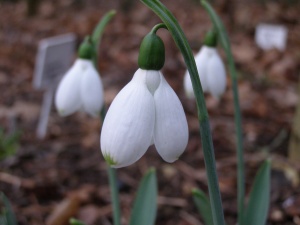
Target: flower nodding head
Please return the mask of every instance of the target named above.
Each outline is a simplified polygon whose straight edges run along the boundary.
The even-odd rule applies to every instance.
[[[132,79],[118,94],[113,101],[106,115],[102,128],[100,140],[102,154],[109,165],[116,168],[124,167],[132,164],[142,157],[150,145],[154,144],[158,152],[165,161],[170,162],[174,162],[182,154],[186,147],[188,140],[188,127],[183,108],[180,101],[159,70],[163,67],[165,59],[164,45],[161,39],[156,35],[156,31],[160,28],[166,28],[165,24],[158,24],[152,30],[143,40],[140,48],[139,63],[140,69],[137,70]]]
[[[208,92],[212,94],[215,98],[219,98],[225,91],[226,87],[226,73],[224,65],[217,51],[216,47],[216,34],[214,31],[210,31],[206,36],[204,44],[197,55],[196,53],[195,60],[196,64],[201,84],[203,92]],[[184,79],[184,88],[187,96],[191,98],[194,97],[194,94],[192,85],[190,75],[187,70]]]
[[[62,79],[57,89],[55,97],[55,104],[58,111],[61,116],[67,116],[81,109],[82,109],[92,116],[99,116],[102,107],[104,102],[103,97],[103,88],[102,83],[100,77],[98,73],[94,67],[91,60],[82,59],[78,58]]]
[[[182,154],[186,147],[188,140],[188,128],[186,119],[183,108],[177,96],[159,71],[138,69],[134,75],[133,79],[122,89],[113,101],[106,115],[101,132],[101,150],[108,164],[116,168],[127,166],[132,164],[142,157],[150,145],[154,144],[158,152],[165,161],[170,162],[174,162]]]

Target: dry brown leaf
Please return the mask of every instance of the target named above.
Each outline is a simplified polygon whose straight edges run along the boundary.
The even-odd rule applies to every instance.
[[[69,219],[77,213],[80,205],[81,201],[80,197],[74,194],[75,195],[70,195],[70,196],[66,198],[56,206],[54,210],[51,214],[46,220],[46,225],[68,225],[68,223]]]

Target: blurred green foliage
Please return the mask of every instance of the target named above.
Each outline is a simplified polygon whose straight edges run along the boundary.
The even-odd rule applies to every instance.
[[[0,224],[3,225],[14,225],[18,224],[16,222],[15,216],[12,210],[11,205],[9,201],[5,195],[4,193],[0,192]]]
[[[19,144],[19,140],[21,135],[21,131],[17,131],[11,134],[5,134],[4,129],[0,127],[0,160],[2,160],[10,156],[15,154]]]

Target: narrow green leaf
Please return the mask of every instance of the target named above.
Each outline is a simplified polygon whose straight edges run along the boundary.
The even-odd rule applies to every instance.
[[[129,225],[154,225],[156,217],[157,207],[157,181],[156,176],[155,169],[151,168],[145,175],[140,183],[136,198],[134,204],[134,206],[131,215],[130,221]]]
[[[206,225],[214,225],[213,223],[213,219],[212,214],[211,207],[209,199],[205,193],[201,190],[197,189],[193,189],[192,191],[193,197],[194,202],[198,210]]]
[[[214,150],[210,128],[209,118],[206,106],[205,99],[202,89],[197,68],[195,61],[194,56],[187,40],[184,33],[173,14],[158,0],[139,0],[142,2],[152,10],[163,22],[167,27],[171,35],[179,50],[180,50],[190,74],[196,101],[197,107],[199,124],[205,163],[208,182],[209,193],[212,210],[213,218],[215,225],[224,225],[225,223],[222,204],[221,197],[216,168],[215,161]]]
[[[222,21],[213,8],[207,1],[201,0],[201,3],[208,13],[214,25],[214,27],[217,31],[220,42],[226,54],[231,80],[234,105],[234,114],[236,134],[237,148],[237,167],[238,167],[237,171],[238,201],[238,225],[245,225],[242,223],[243,219],[244,210],[245,188],[245,171],[244,173],[245,167],[243,149],[243,140],[242,119],[240,106],[239,99],[237,79],[237,74],[234,60],[230,45],[230,41],[225,28]]]
[[[18,224],[16,222],[15,216],[10,203],[8,199],[5,195],[4,193],[0,192],[0,198],[2,203],[4,207],[3,218],[4,222],[5,220],[7,224],[4,225],[14,225]]]
[[[81,221],[74,218],[71,218],[69,221],[70,225],[85,225],[85,223]]]
[[[248,225],[264,225],[266,222],[269,207],[270,195],[270,176],[271,162],[270,160],[266,160],[262,165],[257,173],[250,193],[248,205],[245,211],[243,220],[243,224]]]

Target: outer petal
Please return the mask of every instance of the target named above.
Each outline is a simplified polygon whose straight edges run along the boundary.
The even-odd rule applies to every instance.
[[[155,118],[155,106],[153,97],[146,86],[146,71],[139,69],[135,74],[132,80],[121,90],[112,103],[108,111],[102,128],[101,138],[101,149],[106,161],[116,168],[127,166],[137,161],[146,151],[150,145],[153,133]]]
[[[208,74],[207,81],[210,93],[215,97],[218,98],[225,92],[226,86],[226,73],[224,65],[220,57],[216,52],[210,59],[208,63],[207,72]]]
[[[216,50],[216,49],[211,47],[205,46],[203,46],[200,51],[195,57],[195,60],[201,83],[203,91],[204,92],[208,92],[209,90],[207,80],[208,75],[207,70],[207,65],[210,57],[215,54]]]
[[[215,52],[216,51],[215,48],[204,46],[200,49],[200,50],[195,56],[195,60],[197,68],[199,75],[200,81],[202,86],[203,92],[207,92],[208,90],[207,77],[207,64],[209,60],[209,59]],[[194,94],[191,81],[190,75],[188,71],[187,70],[184,79],[184,88],[187,96],[190,98],[194,97]]]
[[[80,109],[81,105],[80,96],[80,84],[84,69],[87,67],[87,60],[77,59],[73,65],[67,72],[60,82],[56,92],[55,100],[55,104],[58,111],[61,116],[67,116],[71,114]]]
[[[92,116],[96,117],[100,115],[100,112],[104,102],[103,91],[103,87],[101,79],[98,73],[91,62],[90,63],[90,64],[84,73],[82,79],[80,87],[80,91],[82,103],[83,107],[86,112]]]
[[[189,72],[187,71],[184,76],[184,89],[186,94],[188,98],[194,98],[194,94],[191,80]]]
[[[154,142],[158,152],[165,161],[169,162],[173,162],[178,159],[185,149],[187,145],[188,141],[188,127],[186,117],[181,103],[177,96],[173,90],[166,81],[161,74],[161,81],[160,85],[156,91],[154,96],[155,102],[156,115],[154,135]]]

